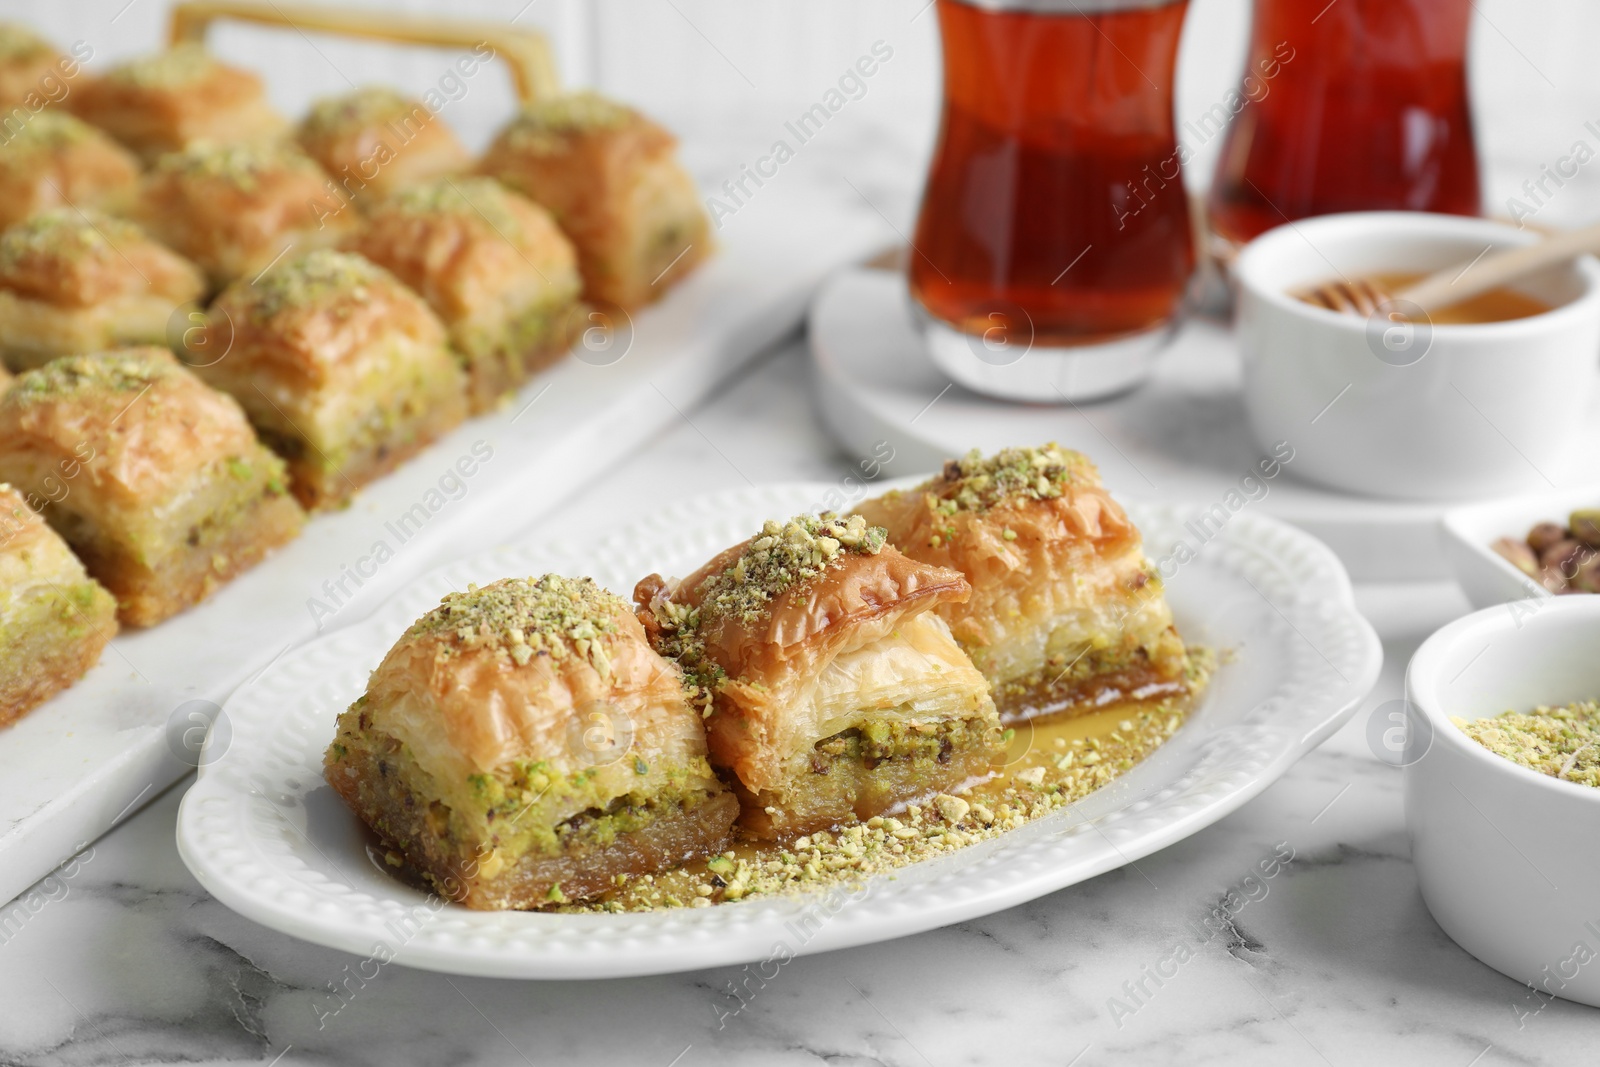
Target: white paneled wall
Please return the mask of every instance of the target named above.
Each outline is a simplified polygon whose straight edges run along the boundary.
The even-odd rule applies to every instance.
[[[902,213],[908,206],[936,119],[938,72],[936,19],[921,0],[356,0],[382,10],[446,13],[538,25],[552,36],[568,83],[595,85],[644,107],[687,135],[686,154],[702,179],[711,180],[766,147],[786,119],[816,100],[856,58],[882,39],[895,54],[827,133],[844,142],[852,128],[874,130],[867,142],[903,176],[901,191],[881,190]],[[1493,207],[1499,210],[1520,184],[1585,136],[1600,150],[1600,139],[1584,130],[1585,120],[1600,120],[1600,65],[1592,58],[1600,38],[1600,4],[1593,0],[1475,0],[1473,88]],[[297,114],[312,97],[378,78],[420,92],[444,74],[453,54],[231,25],[215,35],[219,53],[266,72],[276,103]],[[96,49],[94,65],[151,48],[164,36],[168,4],[157,0],[2,0],[0,17],[28,20],[62,43],[85,39]],[[1180,119],[1199,114],[1219,98],[1237,78],[1248,23],[1249,0],[1193,0],[1182,47],[1176,108]],[[446,117],[478,144],[512,108],[508,81],[498,68],[476,76]],[[1556,198],[1542,217],[1572,223],[1600,217],[1599,160]],[[1189,181],[1205,182],[1217,143],[1202,148]]]

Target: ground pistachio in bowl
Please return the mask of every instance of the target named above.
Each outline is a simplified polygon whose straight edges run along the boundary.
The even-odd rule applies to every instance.
[[[1562,780],[1600,788],[1600,701],[1589,700],[1558,707],[1541,705],[1526,713],[1508,711],[1498,716],[1473,720],[1452,717],[1452,721],[1470,738],[1496,754],[1537,772]]]

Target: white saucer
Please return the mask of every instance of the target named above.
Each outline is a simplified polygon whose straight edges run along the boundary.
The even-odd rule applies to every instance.
[[[1053,440],[1093,456],[1110,487],[1122,497],[1178,499],[1234,513],[1258,511],[1292,522],[1329,544],[1357,581],[1438,580],[1452,576],[1440,546],[1441,515],[1467,501],[1419,503],[1344,495],[1295,479],[1292,459],[1270,480],[1259,479],[1260,451],[1250,437],[1240,386],[1239,358],[1231,330],[1211,320],[1192,319],[1181,326],[1143,387],[1100,403],[1019,404],[984,398],[955,383],[932,363],[912,320],[901,275],[885,271],[848,267],[824,285],[813,302],[809,322],[815,396],[820,416],[850,454],[882,461],[891,475],[931,468],[974,447],[984,450]],[[1555,486],[1536,480],[1529,493],[1600,482],[1600,416],[1590,421],[1568,471],[1547,471]],[[1240,482],[1253,474],[1255,487]]]
[[[208,740],[198,780],[183,799],[176,830],[180,855],[204,887],[231,909],[284,933],[361,955],[444,972],[514,978],[600,978],[663,973],[767,959],[780,950],[796,955],[886,940],[998,911],[1127,864],[1199,831],[1257,795],[1347,720],[1377,678],[1383,654],[1374,630],[1355,610],[1348,578],[1327,548],[1297,530],[1260,515],[1241,515],[1174,572],[1166,587],[1179,627],[1190,642],[1231,651],[1193,717],[1150,758],[1086,799],[1000,837],[867,881],[851,893],[761,898],[708,908],[611,915],[475,912],[431,897],[390,876],[356,820],[322,781],[322,758],[339,712],[364,690],[367,676],[406,626],[448,591],[510,575],[583,573],[624,594],[649,571],[682,576],[768,519],[814,508],[838,487],[792,483],[690,500],[593,545],[532,544],[468,558],[415,581],[369,619],[294,650],[234,693]],[[1161,505],[1130,507],[1154,558],[1172,557],[1179,542],[1193,543],[1191,510]]]

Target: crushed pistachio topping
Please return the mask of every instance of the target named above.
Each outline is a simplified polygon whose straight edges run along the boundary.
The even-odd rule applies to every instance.
[[[32,58],[56,56],[56,49],[45,40],[24,26],[8,22],[0,22],[0,61],[14,62]]]
[[[422,103],[386,86],[365,86],[347,94],[321,98],[314,102],[301,128],[306,135],[317,138],[333,136],[346,131],[362,129],[388,121],[410,117],[420,111],[426,122],[432,115]]]
[[[510,193],[498,181],[486,177],[444,178],[407,186],[388,201],[389,207],[403,215],[420,216],[450,214],[485,220],[495,230],[508,237],[520,234],[520,225],[508,206]]]
[[[45,210],[10,228],[0,238],[0,272],[11,273],[23,265],[45,258],[73,263],[89,256],[120,258],[115,245],[141,243],[146,239],[136,225],[89,210],[81,211],[70,207]]]
[[[661,652],[679,661],[696,702],[708,715],[712,696],[724,672],[706,659],[700,633],[708,623],[723,617],[751,625],[767,614],[774,599],[791,588],[808,582],[842,563],[848,554],[875,555],[886,545],[886,529],[869,526],[861,516],[842,518],[826,512],[820,516],[800,515],[783,522],[768,519],[760,533],[746,544],[735,562],[718,574],[707,577],[696,591],[700,602],[695,608],[670,599],[661,604],[658,617],[663,633]]]
[[[582,91],[553,97],[530,104],[522,110],[504,135],[512,147],[542,154],[556,151],[563,147],[566,137],[576,134],[624,128],[633,122],[636,116],[633,109],[592,92]]]
[[[93,127],[72,115],[58,109],[45,109],[32,117],[4,141],[4,151],[0,153],[0,169],[9,169],[37,154],[51,152],[92,139],[97,134]]]
[[[256,321],[263,322],[285,310],[318,307],[340,299],[364,301],[369,297],[369,287],[384,280],[384,272],[362,256],[328,249],[318,249],[282,263],[251,284],[234,285],[233,292]]]
[[[1600,787],[1600,701],[1589,700],[1558,707],[1541,705],[1526,713],[1510,711],[1494,717],[1475,720],[1451,719],[1467,736],[1497,755],[1545,775],[1587,786]]]
[[[105,76],[109,82],[153,89],[174,89],[192,85],[207,76],[216,66],[215,61],[203,45],[186,41],[167,50],[138,57],[111,70]]]
[[[786,844],[750,843],[668,872],[618,880],[615,889],[599,898],[554,909],[566,912],[637,912],[683,906],[703,907],[757,897],[848,890],[869,877],[887,873],[990,839],[1073,805],[1126,772],[1172,736],[1185,720],[1189,701],[1180,697],[1106,708],[1107,727],[1087,737],[1047,739],[1046,730],[1035,727],[1030,748],[992,778],[956,794],[942,794],[899,811],[804,836]]]
[[[137,348],[106,353],[61,357],[19,376],[5,394],[6,402],[24,403],[66,397],[83,390],[108,391],[119,393],[137,392],[175,372],[176,366]]]
[[[589,661],[603,677],[611,672],[605,637],[617,633],[616,616],[630,612],[626,603],[588,578],[565,578],[551,573],[539,578],[507,578],[482,587],[471,585],[466,593],[451,593],[407,631],[407,637],[430,636],[453,638],[455,648],[465,651],[477,649],[502,650],[520,667],[539,655],[560,659],[571,653]]]
[[[160,156],[154,167],[156,173],[191,178],[220,180],[246,191],[255,189],[263,176],[289,170],[303,170],[320,176],[321,172],[314,162],[291,147],[273,144],[224,144],[201,142],[183,150]]]
[[[986,458],[975,448],[961,459],[947,461],[941,473],[919,490],[937,498],[937,508],[942,514],[953,515],[959,511],[983,511],[1009,500],[1041,500],[1059,498],[1068,486],[1092,472],[1090,461],[1082,454],[1051,443],[1039,448],[1006,448]]]

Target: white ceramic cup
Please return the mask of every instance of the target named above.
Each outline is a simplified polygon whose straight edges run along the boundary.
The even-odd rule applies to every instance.
[[[1406,686],[1412,712],[1410,764],[1405,767],[1405,811],[1420,888],[1430,912],[1449,936],[1479,960],[1538,991],[1526,1001],[1530,1012],[1552,995],[1600,1007],[1600,801],[1600,788],[1562,781],[1522,767],[1472,741],[1449,718],[1471,719],[1600,697],[1600,596],[1577,596],[1515,602],[1477,612],[1442,628],[1423,643],[1408,666]]]
[[[1352,493],[1397,498],[1466,499],[1556,484],[1573,460],[1567,450],[1582,419],[1591,414],[1600,368],[1600,264],[1588,256],[1518,283],[1516,288],[1555,306],[1551,311],[1523,319],[1472,325],[1415,325],[1343,315],[1304,302],[1289,294],[1331,280],[1394,272],[1430,272],[1473,259],[1489,250],[1530,243],[1537,235],[1481,219],[1409,212],[1375,212],[1324,216],[1277,227],[1246,245],[1233,266],[1238,292],[1237,330],[1244,361],[1245,396],[1253,433],[1264,448],[1285,440],[1295,447],[1294,475]]]

